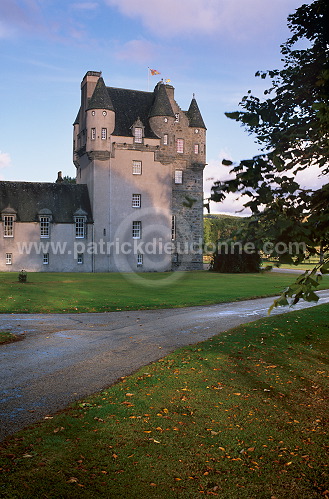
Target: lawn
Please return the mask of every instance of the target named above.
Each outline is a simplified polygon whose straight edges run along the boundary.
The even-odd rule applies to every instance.
[[[328,364],[329,336],[328,320],[329,304],[260,320],[223,333],[205,342],[184,348],[142,369],[102,392],[78,403],[65,411],[15,435],[0,445],[0,496],[4,498],[27,499],[69,498],[144,499],[187,499],[208,496],[230,499],[297,499],[328,498],[327,419],[329,407]]]
[[[219,274],[206,271],[190,272],[130,274],[112,273],[97,274],[75,273],[29,273],[27,283],[18,283],[18,273],[0,273],[0,313],[58,313],[99,312],[123,310],[166,308],[214,304],[279,294],[286,286],[294,281],[295,277],[290,274],[269,273],[261,274]],[[324,275],[322,288],[329,288],[329,277]]]
[[[8,331],[6,331],[0,330],[0,346],[1,344],[10,343],[16,341],[18,341],[20,338],[12,333]]]

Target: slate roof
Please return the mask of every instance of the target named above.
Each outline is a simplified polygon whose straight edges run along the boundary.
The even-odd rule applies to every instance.
[[[175,116],[167,92],[165,83],[159,82],[156,86],[154,91],[150,92],[119,88],[111,87],[106,87],[103,78],[99,77],[94,92],[88,103],[87,109],[106,109],[115,111],[115,128],[113,135],[129,137],[132,136],[132,126],[140,119],[144,126],[144,136],[147,138],[159,138],[152,130],[149,123],[149,118],[156,116]],[[193,97],[188,111],[185,112],[189,120],[189,126],[194,127],[206,128],[196,101]],[[74,124],[79,124],[81,117],[81,109],[80,108]]]
[[[149,113],[154,101],[154,93],[152,92],[124,89],[120,88],[108,87],[107,90],[114,108],[115,113],[115,129],[112,135],[125,136],[132,136],[132,132],[131,127],[139,118],[145,127],[144,132],[145,137],[150,138],[158,138],[151,129],[149,125]]]
[[[87,185],[81,184],[50,183],[28,182],[0,181],[0,213],[9,208],[15,212],[17,216],[16,220],[20,222],[33,222],[38,221],[38,215],[47,212],[44,210],[49,210],[52,215],[52,221],[55,223],[73,223],[75,213],[82,209],[86,214],[88,222],[92,222],[92,213]]]
[[[202,116],[195,98],[193,96],[188,112],[187,110],[186,114],[189,120],[189,126],[193,127],[206,128],[205,124],[203,120]]]
[[[155,96],[153,104],[151,109],[149,113],[149,117],[164,116],[175,117],[169,98],[167,94],[165,84],[160,83],[155,87],[154,92]]]
[[[97,82],[95,89],[92,96],[89,101],[87,109],[99,109],[114,110],[114,108],[109,94],[105,85],[104,81],[102,77],[100,77]]]

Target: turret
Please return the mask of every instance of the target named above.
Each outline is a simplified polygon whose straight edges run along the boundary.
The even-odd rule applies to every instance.
[[[171,124],[175,121],[175,115],[172,108],[169,98],[167,94],[167,85],[165,85],[160,81],[155,88],[154,91],[155,96],[153,104],[149,114],[149,122],[152,129],[155,134],[159,137],[161,137],[164,129],[166,129],[166,123]]]
[[[109,139],[114,130],[115,124],[115,114],[113,105],[102,77],[99,78],[86,108],[86,151],[104,151],[109,150]]]
[[[80,131],[85,128],[85,112],[88,106],[89,100],[92,96],[94,92],[97,83],[102,73],[94,71],[88,71],[84,77],[81,83],[81,96],[80,119],[81,117],[80,124]]]
[[[186,113],[187,116],[189,120],[189,126],[192,127],[198,128],[202,128],[206,130],[206,127],[204,122],[202,116],[195,98],[193,93],[193,97],[191,101],[189,109]]]
[[[206,150],[205,151],[206,137],[206,127],[194,95],[193,93],[193,97],[190,104],[188,111],[185,113],[188,119],[192,142],[191,160],[194,165],[198,165],[204,167]]]

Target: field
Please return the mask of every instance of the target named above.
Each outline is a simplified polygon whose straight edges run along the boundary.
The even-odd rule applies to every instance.
[[[248,274],[219,274],[206,271],[188,272],[133,274],[108,273],[104,274],[66,273],[28,273],[27,283],[19,283],[17,273],[0,273],[0,313],[69,313],[165,308],[206,305],[280,294],[283,289],[294,281],[295,276],[291,274],[272,273]],[[321,288],[329,288],[329,276],[324,276]]]

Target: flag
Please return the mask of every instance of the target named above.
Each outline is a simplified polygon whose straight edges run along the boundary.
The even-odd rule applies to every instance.
[[[150,69],[149,67],[151,74],[151,75],[155,75],[162,74],[160,72],[155,69]]]
[[[166,79],[165,82],[167,84],[171,82],[171,80],[170,79]]]

